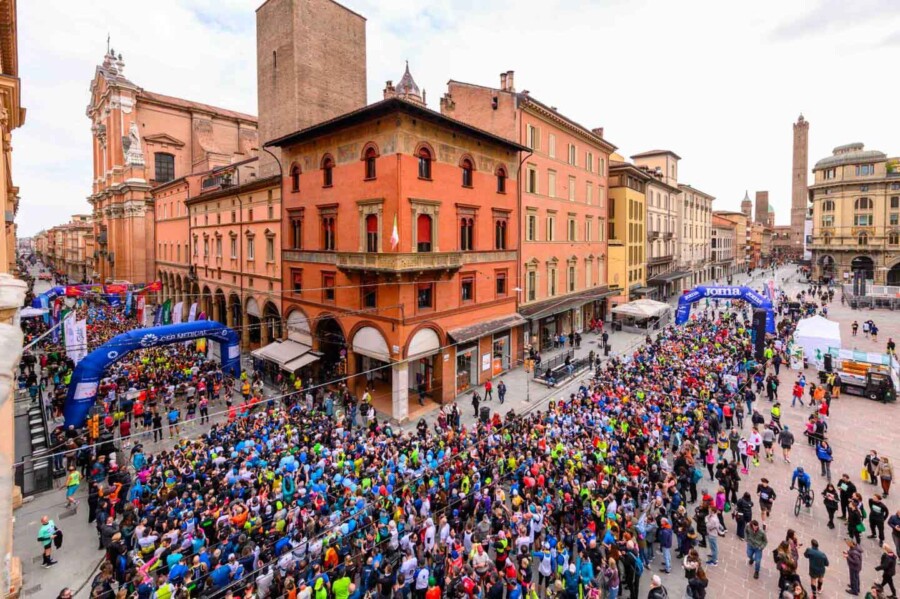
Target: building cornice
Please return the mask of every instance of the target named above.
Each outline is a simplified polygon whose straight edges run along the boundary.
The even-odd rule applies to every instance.
[[[593,144],[606,152],[611,153],[615,151],[617,147],[599,136],[565,117],[559,113],[526,95],[519,94],[522,99],[521,107],[525,111],[530,113],[535,116],[551,122],[565,129],[589,143]]]

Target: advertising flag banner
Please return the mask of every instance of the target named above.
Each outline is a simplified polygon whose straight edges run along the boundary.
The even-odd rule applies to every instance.
[[[63,323],[65,341],[66,355],[75,362],[79,356],[79,350],[77,346],[77,335],[76,333],[77,323],[74,313],[72,316],[65,319]]]
[[[179,324],[182,322],[183,310],[183,302],[179,302],[174,305],[172,316],[172,322],[175,324]]]
[[[194,322],[197,318],[198,303],[194,302],[196,303],[191,304],[188,318],[188,322]]]
[[[133,294],[130,290],[126,295],[125,314],[126,316],[130,316],[132,310],[133,304]]]
[[[172,300],[167,298],[162,305],[162,324],[172,324]]]
[[[144,320],[144,315],[146,303],[146,299],[144,295],[139,295],[136,302],[137,306],[136,310],[138,314],[136,314],[138,322],[143,324]]]
[[[155,308],[153,326],[162,326],[163,314],[164,310],[162,305],[157,305]]]

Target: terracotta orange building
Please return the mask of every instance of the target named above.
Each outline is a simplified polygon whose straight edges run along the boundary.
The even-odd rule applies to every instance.
[[[519,192],[519,217],[516,224],[521,243],[521,259],[515,272],[516,288],[520,289],[518,312],[529,320],[527,343],[539,348],[546,347],[552,335],[582,330],[593,318],[604,319],[606,312],[608,258],[607,253],[608,167],[610,154],[616,147],[604,139],[602,128],[588,129],[531,96],[527,91],[517,92],[514,85],[514,73],[509,71],[500,75],[500,88],[494,88],[453,81],[448,83],[448,91],[441,100],[442,113],[526,146],[518,176]]]
[[[93,188],[88,200],[93,207],[94,239],[97,247],[93,277],[96,281],[123,280],[140,283],[154,280],[156,252],[153,188],[192,173],[202,172],[252,157],[258,147],[256,117],[144,90],[124,76],[123,57],[110,50],[96,71],[91,87],[91,99],[86,112],[91,121],[93,138]]]
[[[351,375],[350,384],[359,396],[371,385],[376,407],[402,422],[419,411],[418,396],[442,403],[514,365],[521,348],[521,317],[517,315],[514,287],[517,252],[517,196],[518,144],[427,109],[408,70],[397,86],[388,85],[384,100],[269,142],[281,150],[285,165],[283,229],[284,310],[290,338],[309,341],[320,354],[323,374]]]

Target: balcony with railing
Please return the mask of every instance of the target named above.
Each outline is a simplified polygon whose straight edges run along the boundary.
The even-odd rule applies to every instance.
[[[465,260],[468,254],[464,252],[420,252],[398,253],[341,252],[319,251],[285,251],[282,258],[287,262],[306,262],[332,265],[343,270],[352,271],[403,273],[443,270],[457,270],[470,260]],[[514,256],[514,252],[489,252],[489,254],[497,254],[499,259],[506,259],[508,254]]]
[[[662,235],[663,239],[667,241],[672,240],[674,235],[672,232],[664,232]]]
[[[668,254],[660,256],[650,257],[647,261],[648,266],[655,266],[668,263],[673,261],[674,257],[672,254]]]
[[[227,171],[225,172],[216,173],[202,180],[201,185],[202,193],[205,193],[234,186],[237,178],[234,171]]]
[[[658,231],[648,231],[647,233],[648,241],[654,241],[660,238],[660,232]]]

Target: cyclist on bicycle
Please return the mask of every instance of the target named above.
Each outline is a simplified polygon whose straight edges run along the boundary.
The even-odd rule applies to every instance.
[[[793,490],[796,484],[802,497],[803,497],[806,502],[808,499],[811,483],[810,477],[804,470],[803,466],[798,466],[794,471],[792,477],[792,481],[790,489]]]

